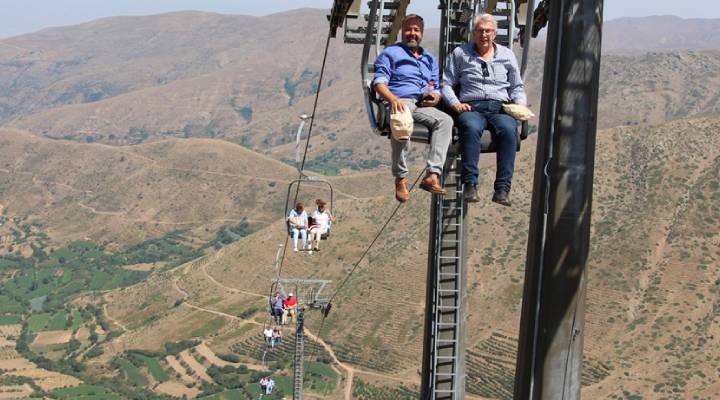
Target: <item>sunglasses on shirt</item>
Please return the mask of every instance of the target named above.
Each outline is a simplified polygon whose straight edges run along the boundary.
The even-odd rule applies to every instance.
[[[483,77],[487,78],[490,76],[488,68],[487,63],[483,62],[481,64],[482,69],[482,73]]]

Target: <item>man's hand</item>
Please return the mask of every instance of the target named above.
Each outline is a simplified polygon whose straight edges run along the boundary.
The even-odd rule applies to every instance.
[[[374,84],[374,88],[377,94],[383,99],[390,105],[390,110],[392,114],[405,111],[405,104],[396,96],[390,91],[387,85],[382,83]]]
[[[439,102],[441,98],[439,94],[435,92],[431,92],[424,95],[425,96],[421,99],[420,106],[423,107],[432,107],[436,106]]]
[[[465,112],[470,111],[473,109],[472,108],[469,104],[465,103],[457,103],[453,105],[452,106],[453,110],[459,114]]]
[[[394,114],[400,112],[404,112],[406,106],[405,105],[403,101],[396,97],[394,97],[394,98],[388,101],[390,105],[390,109],[392,114]]]

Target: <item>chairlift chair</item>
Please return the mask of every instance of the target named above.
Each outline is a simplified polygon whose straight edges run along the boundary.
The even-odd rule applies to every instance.
[[[296,133],[296,149],[295,153],[296,157],[296,167],[300,175],[300,179],[294,180],[289,184],[288,189],[284,211],[285,209],[286,228],[289,236],[293,236],[289,221],[287,221],[287,214],[295,205],[290,202],[293,190],[296,186],[296,194],[299,194],[301,185],[306,185],[327,186],[327,194],[329,194],[329,198],[327,202],[327,209],[332,216],[334,195],[332,185],[327,181],[315,176],[306,175],[302,167],[301,144],[305,123],[314,117],[306,114],[299,115],[301,122]],[[329,221],[327,232],[321,235],[321,240],[326,240],[330,235],[332,221]],[[313,198],[320,198],[327,199],[328,197],[314,196]],[[310,222],[311,218],[308,217],[309,225],[313,225]],[[299,196],[295,196],[294,199],[297,200]]]
[[[366,109],[372,132],[377,135],[390,137],[389,113],[386,105],[373,88],[371,75],[374,71],[374,65],[369,62],[371,48],[375,47],[375,58],[379,55],[382,50],[381,46],[389,46],[395,38],[392,33],[397,34],[397,29],[387,29],[388,19],[382,12],[380,8],[384,1],[373,0],[369,2],[370,11],[367,18],[367,26],[364,30],[365,37],[361,63],[361,72]],[[499,30],[504,29],[506,42],[500,43],[512,49],[513,43],[522,39],[514,35],[517,26],[525,25],[524,21],[520,23],[522,13],[532,8],[534,1],[530,0],[528,5],[528,0],[507,0],[498,2],[508,9],[503,9],[497,14],[510,14],[499,25]],[[424,143],[430,143],[431,132],[427,127],[421,124],[415,124],[410,141]],[[485,130],[481,137],[481,153],[492,153],[497,152],[497,147],[492,138],[491,130]],[[520,142],[527,138],[529,131],[527,121],[518,124],[517,152],[520,150]],[[444,69],[445,59],[455,46],[448,48],[447,52],[442,48],[439,55],[441,78]],[[525,44],[521,58],[521,74],[523,78],[527,63],[528,48]],[[472,29],[472,18],[467,23],[466,36],[455,41],[457,45],[470,40],[470,33]],[[394,22],[401,21],[405,15],[404,7],[400,7],[391,15]],[[474,5],[471,15],[476,15],[483,10],[479,1],[473,1]],[[458,137],[457,128],[453,128],[453,142],[457,141]],[[515,13],[515,2],[521,3],[522,8]],[[453,116],[455,112],[439,107]],[[378,36],[374,32],[384,32]],[[496,16],[499,20],[504,17]],[[447,35],[448,31],[441,34]]]
[[[332,215],[334,195],[332,185],[327,181],[312,177],[308,177],[305,179],[294,180],[289,184],[285,206],[286,213],[285,211],[284,217],[286,220],[286,228],[289,236],[292,236],[292,230],[289,221],[287,221],[287,213],[296,205],[291,202],[293,196],[293,191],[294,187],[299,194],[300,190],[300,186],[304,185],[327,186],[326,192],[330,195],[326,205],[328,212]],[[321,235],[321,240],[326,240],[330,235],[332,225],[332,221],[328,221],[328,227],[327,232]],[[311,221],[311,217],[308,216],[309,225],[312,225]],[[312,198],[317,198],[320,196],[315,196]]]

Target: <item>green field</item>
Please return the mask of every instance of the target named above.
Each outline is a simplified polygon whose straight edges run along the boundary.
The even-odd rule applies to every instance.
[[[115,361],[122,371],[127,380],[131,382],[134,386],[143,387],[148,385],[148,381],[146,377],[142,374],[138,368],[126,359],[122,358],[117,358]]]
[[[0,325],[10,325],[19,324],[23,321],[22,320],[19,316],[15,315],[0,315]]]
[[[304,371],[305,374],[304,379],[305,384],[310,390],[324,394],[330,394],[335,390],[337,383],[338,375],[328,364],[317,362],[305,362]]]
[[[96,400],[120,400],[123,398],[104,387],[89,385],[81,385],[76,387],[57,389],[52,391],[51,394],[54,398],[63,399],[73,399]]]
[[[286,395],[292,396],[293,390],[293,383],[292,378],[285,376],[279,375],[272,377],[276,383],[275,388],[276,390],[280,390]]]
[[[210,333],[217,331],[225,325],[225,319],[221,318],[215,318],[189,333],[190,337],[203,337]]]
[[[47,330],[65,330],[67,321],[68,314],[63,310],[61,310],[53,315],[49,322],[48,321]]]
[[[84,319],[81,313],[77,310],[73,310],[71,315],[72,321],[71,330],[75,331],[84,323]]]
[[[248,399],[248,393],[241,389],[234,389],[220,393],[219,393],[204,397],[200,397],[199,399],[206,400],[244,400]],[[258,389],[258,395],[254,396],[253,398],[259,397],[259,387]]]
[[[0,295],[0,314],[21,314],[25,312],[28,307],[24,305],[5,295]]]
[[[159,362],[156,358],[150,357],[140,354],[135,354],[134,357],[137,360],[141,361],[143,365],[147,367],[150,373],[157,382],[164,382],[168,380],[169,376],[161,366]]]
[[[21,264],[17,260],[9,258],[0,258],[0,269],[5,268],[10,268],[17,267]]]
[[[3,282],[4,291],[0,298],[0,314],[22,314],[28,311],[27,304],[33,299],[39,299],[47,295],[47,300],[42,306],[42,311],[56,311],[65,308],[67,298],[89,290],[108,290],[131,285],[145,278],[149,273],[124,269],[122,266],[146,262],[165,262],[174,266],[199,256],[201,252],[184,245],[181,232],[172,232],[162,238],[143,242],[115,253],[109,253],[100,245],[87,241],[74,241],[47,254],[40,249],[35,249],[32,256],[27,258],[14,255],[0,256],[0,274],[5,270],[14,277]],[[48,329],[64,329],[67,318],[58,315],[50,323]]]
[[[41,314],[35,314],[31,315],[28,319],[28,329],[32,332],[38,332],[44,330],[47,325],[49,320],[50,320],[52,315],[48,313],[43,313]]]
[[[42,250],[36,250],[31,257],[25,258],[14,256],[0,256],[0,268],[18,268],[12,279],[7,280],[3,285],[5,290],[0,307],[2,313],[28,312],[27,304],[32,300],[48,296],[41,308],[45,311],[52,311],[64,309],[67,297],[89,290],[111,289],[135,283],[145,277],[147,273],[126,270],[121,267],[123,259],[104,252],[100,246],[91,242],[75,241],[46,255]],[[49,329],[64,329],[67,317],[58,315],[50,324]]]

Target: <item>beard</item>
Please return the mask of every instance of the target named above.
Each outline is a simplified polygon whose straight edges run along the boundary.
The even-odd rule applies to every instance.
[[[420,41],[415,37],[411,37],[413,38],[407,38],[403,41],[405,45],[408,49],[412,51],[416,51],[420,49]]]

